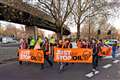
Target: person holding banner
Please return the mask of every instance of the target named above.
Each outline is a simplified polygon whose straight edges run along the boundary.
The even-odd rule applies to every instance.
[[[46,37],[42,46],[42,48],[44,52],[44,57],[51,67],[53,66],[53,64],[51,60],[50,62],[49,56],[50,52],[49,54],[50,50],[49,52],[49,42],[47,38]],[[44,69],[44,64],[41,64],[41,69]]]
[[[27,49],[28,47],[28,45],[25,39],[26,38],[22,38],[21,40],[20,38],[20,44],[19,49]]]
[[[28,45],[25,38],[21,38],[23,39],[20,39],[20,44],[19,49],[27,49],[28,47]],[[22,61],[19,61],[19,64],[22,64]],[[19,53],[16,55],[19,56]]]
[[[57,46],[57,48],[63,48],[63,41],[61,40],[59,40]],[[60,64],[60,65],[59,71],[60,73],[63,68],[63,63],[61,61]]]
[[[72,43],[71,45],[70,39],[68,39],[66,38],[64,43],[63,44],[63,46],[62,44],[62,43],[61,39],[59,42],[59,46],[61,46],[61,44],[63,49],[64,48],[72,48]],[[60,72],[62,71],[64,67],[68,65],[68,63],[60,63],[59,73]]]
[[[81,48],[82,46],[82,42],[79,38],[76,42],[77,46],[77,48]]]
[[[63,41],[61,40],[59,40],[57,46],[58,48],[62,48],[63,46]]]

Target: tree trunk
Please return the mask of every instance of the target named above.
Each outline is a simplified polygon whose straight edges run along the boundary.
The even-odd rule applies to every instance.
[[[78,22],[77,27],[77,39],[81,38],[80,37],[80,24]]]
[[[63,38],[62,37],[62,36],[60,32],[57,32],[57,41]]]
[[[60,34],[61,32],[60,39],[64,38],[63,37],[63,27],[59,27],[61,28]]]
[[[88,37],[89,41],[91,37],[91,26],[89,22],[89,26]]]

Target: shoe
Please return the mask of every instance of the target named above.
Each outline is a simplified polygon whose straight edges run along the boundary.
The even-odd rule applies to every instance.
[[[65,62],[65,66],[68,66],[70,64],[66,63]]]
[[[117,59],[112,59],[112,61],[115,61]]]
[[[50,64],[50,67],[53,67],[53,64]]]
[[[96,69],[92,69],[93,72],[98,71]]]
[[[44,68],[43,64],[42,66],[41,64],[41,70],[45,69]]]
[[[61,72],[63,70],[64,66],[65,65],[60,65],[59,72]]]

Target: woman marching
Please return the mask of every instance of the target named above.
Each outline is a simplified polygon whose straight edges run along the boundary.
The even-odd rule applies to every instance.
[[[62,40],[59,40],[59,44],[58,47],[61,48],[72,48],[72,43],[71,45],[70,39],[65,39],[65,42],[63,44]],[[64,69],[64,67],[68,65],[68,63],[60,63],[59,73],[60,72]]]
[[[25,38],[21,38],[20,41],[19,49],[27,49],[28,47],[28,45]],[[22,64],[22,61],[19,61],[19,64]],[[17,55],[19,58],[19,53]]]

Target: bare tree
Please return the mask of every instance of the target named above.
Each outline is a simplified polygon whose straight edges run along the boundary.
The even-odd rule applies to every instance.
[[[84,22],[84,26],[82,27],[81,28],[81,38],[90,38],[88,37],[95,38],[103,39],[108,38],[118,38],[119,35],[118,34],[119,31],[113,26],[109,23],[108,22],[105,17],[104,19],[104,17],[105,16],[100,16],[96,17],[89,22],[89,20],[87,20]],[[97,31],[98,33],[98,30],[100,30],[100,34],[98,35]],[[89,31],[89,24],[91,28],[90,29],[90,34]],[[108,32],[111,31],[111,34],[108,35]],[[97,20],[97,22],[94,21]]]
[[[37,29],[37,35],[43,37],[44,37],[45,32],[38,28]]]
[[[17,30],[15,25],[9,24],[7,25],[6,26],[6,31],[5,29],[6,35],[16,37],[17,35]]]
[[[51,16],[52,16],[55,22],[55,24],[58,30],[56,31],[58,32],[62,32],[57,34],[59,37],[62,37],[64,24],[71,13],[72,11],[76,0],[37,0],[40,2],[37,4],[37,8],[38,8],[43,11],[50,15]]]
[[[2,36],[4,31],[4,28],[3,30],[2,26],[0,22],[0,36]]]
[[[87,19],[85,23],[84,21],[84,24],[81,28],[81,38],[85,39],[96,38],[97,32],[97,28],[94,22],[92,20],[89,24],[89,19],[88,20]],[[89,30],[89,25],[90,25],[91,28]],[[90,34],[89,32],[90,30]]]
[[[74,20],[77,26],[77,35],[78,39],[80,36],[80,31],[81,25],[85,20],[89,18],[94,17],[97,15],[104,15],[106,18],[109,14],[110,16],[110,11],[109,11],[112,7],[116,5],[116,3],[119,3],[117,1],[109,2],[106,0],[77,0],[75,4],[77,5],[75,6],[73,11],[74,12],[72,12],[74,16]],[[91,20],[90,18],[89,20]]]

